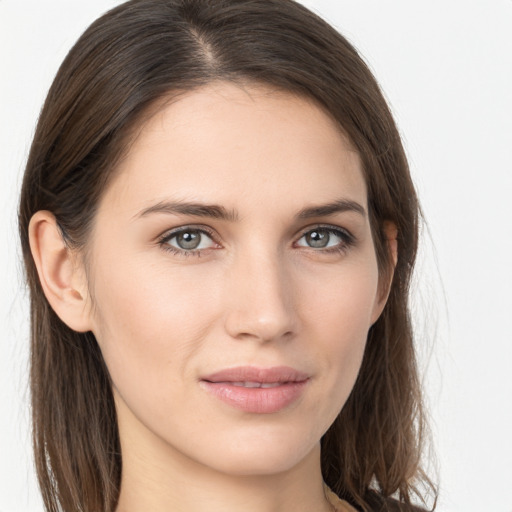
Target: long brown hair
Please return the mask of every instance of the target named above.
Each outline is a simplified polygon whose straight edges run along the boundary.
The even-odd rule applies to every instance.
[[[141,123],[161,100],[174,92],[191,90],[215,80],[262,83],[313,99],[335,119],[357,149],[364,165],[372,230],[381,276],[386,277],[392,266],[383,227],[385,221],[393,221],[398,229],[398,257],[389,298],[383,314],[370,330],[363,362],[355,387],[341,413],[322,439],[322,469],[325,481],[338,494],[363,511],[385,508],[386,499],[392,495],[408,509],[418,484],[432,485],[420,466],[424,419],[408,305],[409,285],[417,248],[419,207],[399,134],[376,80],[351,44],[323,20],[293,0],[132,0],[108,12],[89,27],[69,53],[56,76],[41,113],[24,176],[19,213],[19,227],[31,299],[31,388],[35,461],[46,510],[51,511],[113,512],[118,499],[122,462],[115,410],[108,372],[93,334],[72,332],[51,309],[43,293],[29,247],[28,226],[32,215],[40,209],[54,213],[66,244],[84,250],[100,196]]]

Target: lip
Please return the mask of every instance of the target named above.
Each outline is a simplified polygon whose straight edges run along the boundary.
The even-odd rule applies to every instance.
[[[302,396],[309,380],[309,375],[287,366],[282,366],[267,368],[260,368],[249,366],[243,366],[221,370],[201,378],[201,386],[208,392],[225,403],[235,408],[249,413],[266,414],[275,413],[288,407]],[[250,386],[264,385],[272,387],[245,387],[240,383],[251,383]]]

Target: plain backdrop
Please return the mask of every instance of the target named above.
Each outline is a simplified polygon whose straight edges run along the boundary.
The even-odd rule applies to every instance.
[[[306,4],[333,24],[359,49],[380,81],[401,129],[428,225],[424,233],[413,299],[419,352],[431,417],[440,491],[439,512],[512,512],[512,337],[509,323],[512,313],[512,0],[303,0]],[[119,0],[0,0],[0,234],[1,238],[0,317],[2,336],[0,343],[0,512],[42,512],[32,466],[28,414],[27,377],[28,313],[27,296],[23,283],[16,229],[16,207],[20,181],[39,109],[60,62],[87,25]]]

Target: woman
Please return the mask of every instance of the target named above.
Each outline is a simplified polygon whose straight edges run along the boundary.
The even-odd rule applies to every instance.
[[[113,511],[160,510],[284,511],[414,510],[410,502],[418,485],[432,485],[420,467],[421,437],[424,427],[407,302],[409,282],[417,246],[418,205],[398,132],[374,78],[351,45],[325,22],[291,0],[133,0],[114,9],[91,25],[66,58],[51,88],[39,120],[24,179],[20,207],[20,233],[32,299],[32,403],[36,465],[47,510]]]

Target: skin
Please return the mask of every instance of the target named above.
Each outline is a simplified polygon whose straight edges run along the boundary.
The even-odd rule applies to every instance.
[[[312,101],[257,86],[242,87],[220,82],[188,93],[164,107],[146,123],[102,198],[88,247],[86,266],[63,245],[50,212],[37,212],[30,227],[32,249],[46,295],[61,318],[75,330],[93,330],[113,380],[123,456],[123,476],[118,512],[152,511],[267,512],[331,511],[323,493],[320,466],[320,439],[341,410],[353,386],[360,367],[368,331],[381,312],[386,300],[379,291],[379,274],[367,212],[367,194],[359,157],[332,119]],[[238,410],[214,397],[200,385],[201,378],[218,370],[244,365],[267,368],[284,364],[306,373],[309,378],[300,398],[277,413],[259,414]],[[225,219],[159,210],[163,202],[216,204],[232,215]],[[208,230],[197,250],[175,253],[179,241],[168,232],[183,228]],[[351,203],[348,210],[302,218],[296,216],[305,209],[342,200]],[[329,240],[327,247],[310,246],[315,228]]]

